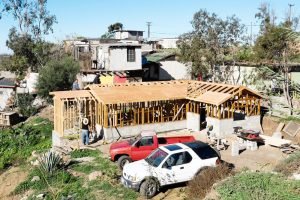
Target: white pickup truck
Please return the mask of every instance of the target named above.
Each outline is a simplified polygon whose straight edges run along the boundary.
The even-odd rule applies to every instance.
[[[121,181],[125,187],[131,188],[137,191],[140,191],[141,195],[147,198],[151,198],[154,196],[161,186],[190,181],[197,174],[198,174],[203,167],[216,166],[221,161],[217,152],[207,144],[199,141],[194,142],[178,143],[159,147],[154,151],[145,159],[124,165]]]

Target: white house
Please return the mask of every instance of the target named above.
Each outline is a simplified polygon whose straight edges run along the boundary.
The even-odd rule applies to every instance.
[[[8,78],[0,77],[0,111],[4,110],[8,105],[10,100],[10,97],[11,99],[13,95],[16,87],[15,84],[15,79],[11,78]]]
[[[100,67],[100,69],[110,71],[118,71],[137,70],[141,70],[142,68],[142,63],[141,46],[140,44],[126,43],[112,43],[108,44],[102,44],[97,48],[98,56],[98,63]]]
[[[132,40],[143,41],[143,31],[131,30],[119,30],[114,32],[115,36],[114,34],[115,39],[122,40]]]
[[[34,73],[30,72],[31,73],[27,73],[26,77],[21,81],[19,87],[17,87],[17,90],[16,90],[18,94],[22,94],[26,93],[33,94],[37,94],[36,84],[37,84],[39,74],[38,73]]]
[[[158,43],[161,47],[163,49],[177,48],[177,44],[178,38],[163,38],[159,40]]]

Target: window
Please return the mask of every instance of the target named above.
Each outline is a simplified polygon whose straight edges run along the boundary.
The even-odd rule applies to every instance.
[[[168,158],[164,164],[165,167],[170,167],[180,165],[186,164],[190,162],[191,162],[192,158],[192,156],[187,152],[180,152],[182,153],[177,153],[172,155]]]
[[[202,159],[208,159],[212,158],[219,157],[219,156],[216,151],[209,146],[208,145],[206,146],[193,148],[194,152]]]
[[[162,161],[166,158],[168,154],[162,150],[158,148],[159,149],[157,149],[150,154],[145,160],[147,163],[155,167],[159,166]]]
[[[127,62],[135,62],[135,48],[127,48]]]
[[[153,144],[153,137],[151,136],[148,136],[141,138],[139,142],[138,141],[139,145],[140,146],[152,146]]]

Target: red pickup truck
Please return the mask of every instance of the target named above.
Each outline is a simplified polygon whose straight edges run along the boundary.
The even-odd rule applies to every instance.
[[[169,144],[195,141],[194,137],[190,135],[186,136],[157,136],[155,131],[142,131],[140,135],[139,135],[133,139],[116,142],[111,144],[110,149],[110,160],[118,162],[118,166],[122,169],[125,164],[133,161],[140,160],[145,158],[154,150],[160,146]]]

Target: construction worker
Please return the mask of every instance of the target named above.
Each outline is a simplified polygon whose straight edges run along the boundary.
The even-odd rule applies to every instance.
[[[88,118],[84,117],[86,118],[83,118],[82,123],[82,137],[81,135],[83,145],[88,145],[89,143],[89,131],[90,127],[89,126],[89,122]]]

